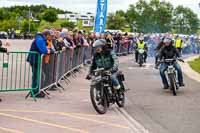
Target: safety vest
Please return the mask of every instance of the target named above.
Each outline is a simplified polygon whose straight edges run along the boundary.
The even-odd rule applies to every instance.
[[[177,48],[181,48],[182,46],[182,41],[181,43],[182,40],[181,39],[177,39],[175,42],[176,49]]]
[[[141,44],[141,42],[138,42],[138,49],[144,49],[145,45],[144,40]]]

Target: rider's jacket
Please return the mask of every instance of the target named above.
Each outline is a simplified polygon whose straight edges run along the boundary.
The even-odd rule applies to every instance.
[[[175,47],[171,44],[170,46],[164,46],[161,50],[160,55],[160,59],[164,59],[162,58],[167,59],[171,59],[175,57],[179,57],[179,55]]]
[[[181,48],[182,46],[182,40],[180,39],[176,39],[175,44],[176,48]]]
[[[137,48],[140,49],[144,49],[145,47],[145,45],[144,40],[141,44],[140,40],[137,44]]]
[[[107,51],[103,51],[102,53],[96,53],[93,58],[92,64],[90,68],[90,73],[94,72],[92,71],[98,68],[104,68],[106,70],[111,70],[113,73],[118,71],[118,59],[116,55],[113,51],[109,50],[105,50]]]

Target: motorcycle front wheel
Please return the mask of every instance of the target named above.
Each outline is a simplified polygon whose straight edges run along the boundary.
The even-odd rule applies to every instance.
[[[92,104],[95,110],[100,114],[105,114],[107,110],[107,101],[106,96],[102,90],[96,86],[91,86],[90,91],[90,95]]]
[[[170,85],[173,95],[176,96],[177,95],[176,90],[177,92],[177,87],[175,78],[176,77],[172,74],[167,75],[169,76]]]

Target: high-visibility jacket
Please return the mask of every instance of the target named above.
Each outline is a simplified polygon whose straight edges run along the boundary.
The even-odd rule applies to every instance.
[[[182,46],[182,40],[180,39],[176,39],[175,44],[176,48],[181,48]]]
[[[143,40],[142,44],[141,42],[138,42],[137,46],[139,50],[140,49],[144,49],[145,48],[145,44]]]

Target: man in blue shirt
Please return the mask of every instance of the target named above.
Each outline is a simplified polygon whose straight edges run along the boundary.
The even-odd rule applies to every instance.
[[[39,54],[40,55],[45,54],[49,54],[51,53],[51,49],[48,49],[47,46],[47,42],[48,38],[52,37],[51,36],[51,32],[49,30],[45,30],[41,35],[40,33],[35,35],[35,39],[33,41],[31,45],[30,51],[34,52],[38,52]],[[38,69],[41,69],[39,68],[38,67],[38,57],[39,59],[38,55],[34,54],[31,54],[31,52],[28,56],[27,60],[30,64],[32,68],[32,88],[36,89],[33,91],[35,95],[36,94],[37,94],[36,97],[41,98],[45,97],[45,94],[42,93],[38,94],[39,90],[39,84],[38,77],[39,77],[38,73]]]

